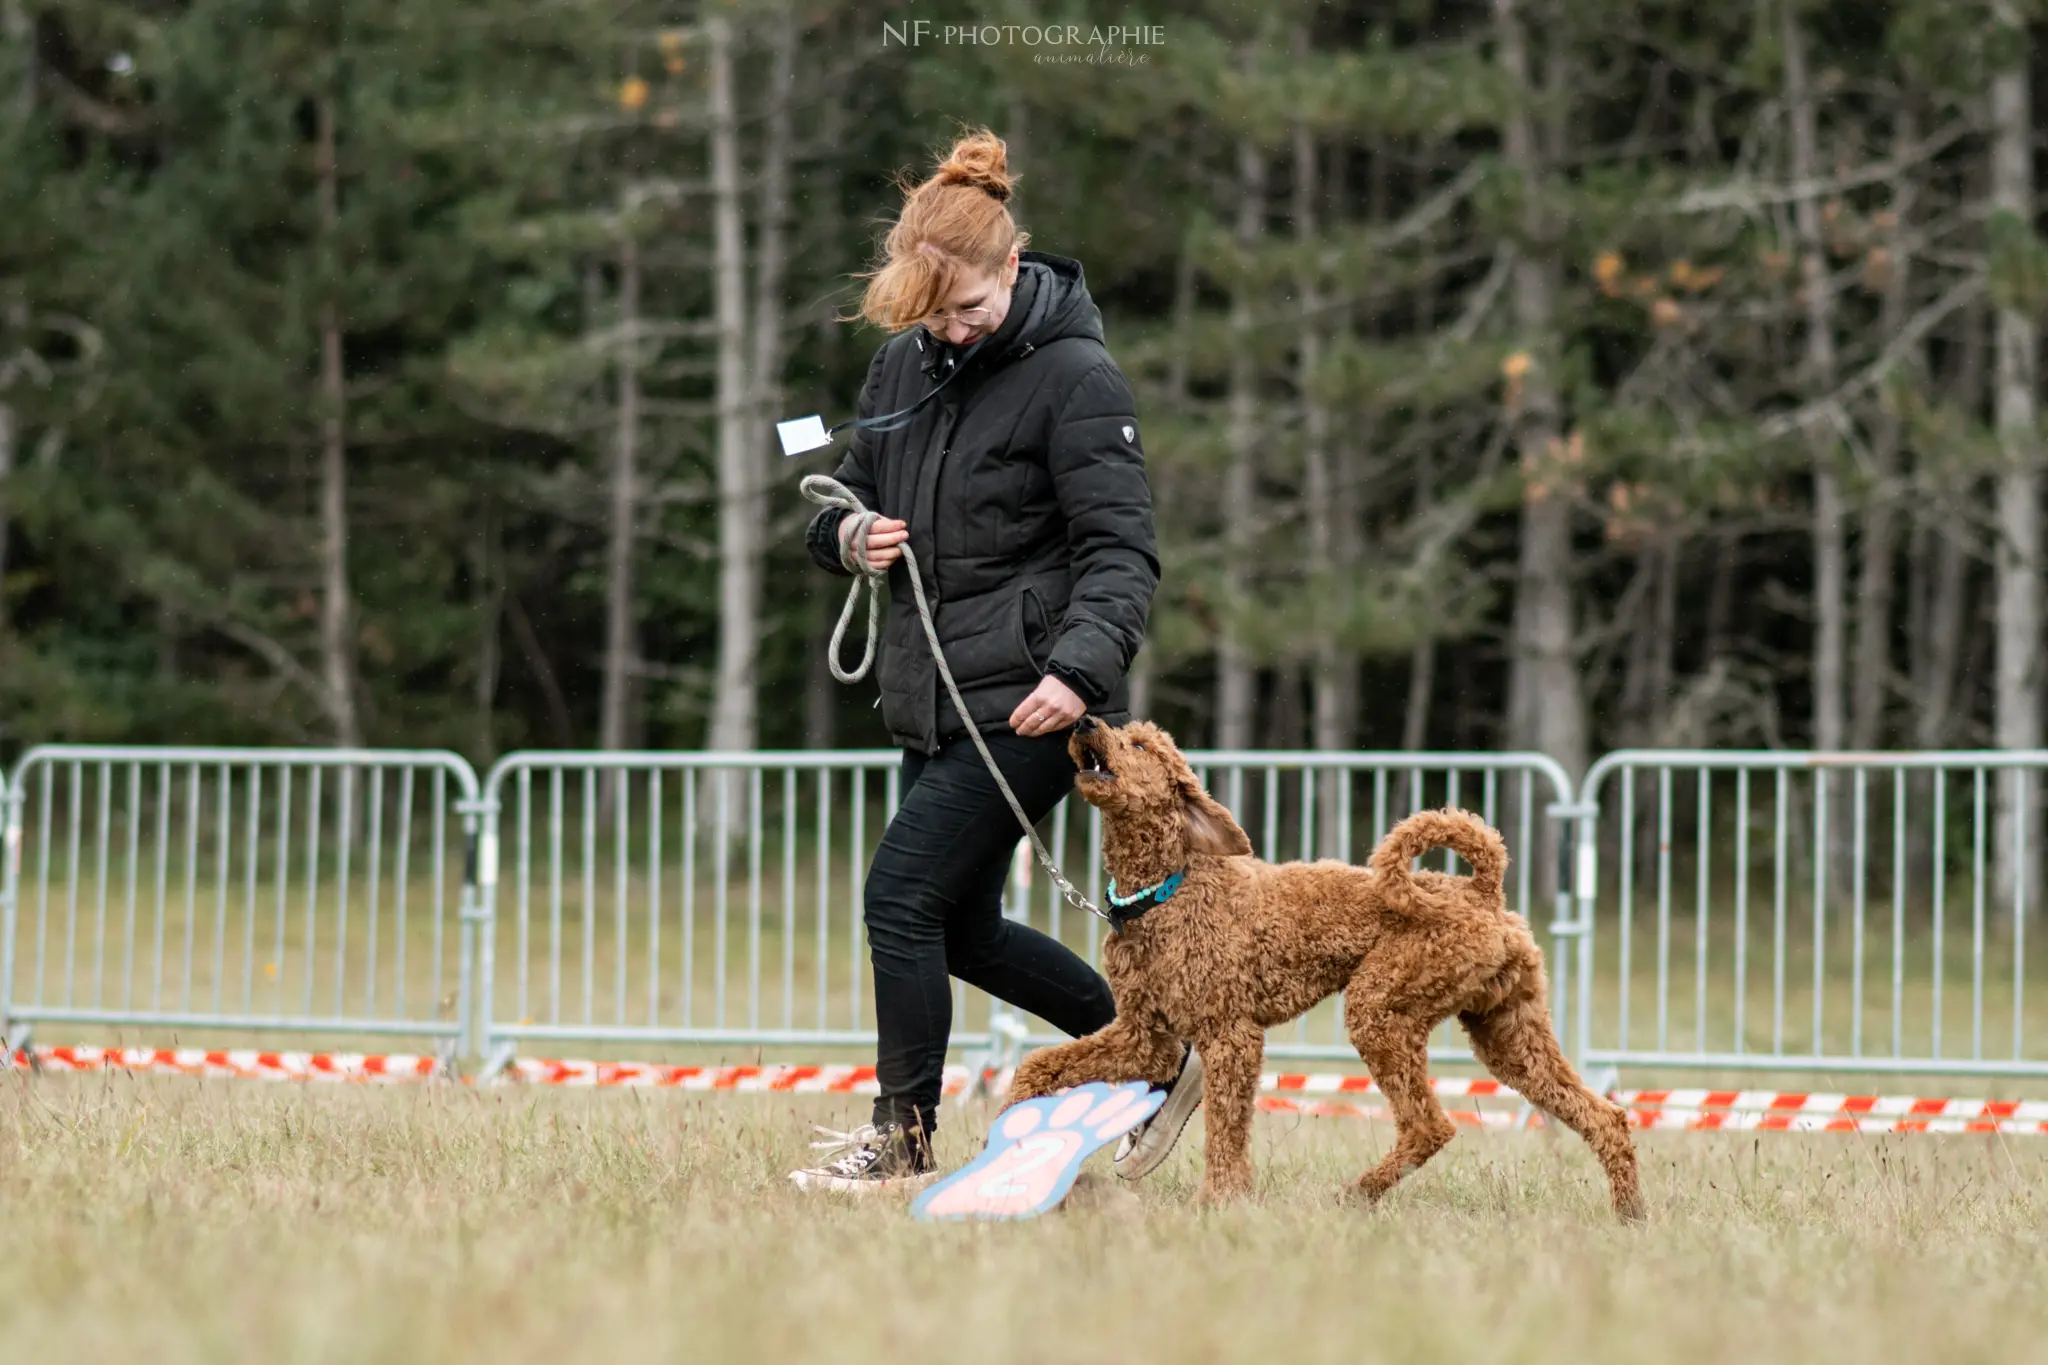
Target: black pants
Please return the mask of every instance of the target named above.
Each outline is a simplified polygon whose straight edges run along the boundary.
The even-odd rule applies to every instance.
[[[1110,1024],[1116,1010],[1108,983],[1079,956],[1044,933],[1003,918],[1001,896],[1022,831],[970,739],[962,737],[929,756],[906,750],[899,810],[884,832],[865,884],[865,919],[873,968],[879,1093],[873,1119],[935,1131],[952,1015],[951,975],[1078,1038]],[[1072,789],[1074,770],[1064,733],[1025,738],[1003,729],[983,733],[1001,771],[1034,823]]]

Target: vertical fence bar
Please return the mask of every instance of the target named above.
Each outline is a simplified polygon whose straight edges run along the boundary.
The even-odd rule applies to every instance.
[[[289,915],[288,888],[291,873],[290,854],[292,792],[294,769],[288,763],[281,768],[279,808],[277,818],[277,891],[273,957],[266,974],[276,985],[272,994],[277,1012],[282,1014],[287,964],[286,947]]]
[[[231,795],[232,780],[231,771],[226,763],[221,763],[218,770],[216,864],[217,870],[213,1008],[216,1014],[222,1009],[226,969],[225,949],[226,945],[228,888],[231,881],[230,851]]]
[[[830,768],[819,768],[817,775],[817,811],[816,922],[817,960],[815,968],[816,1007],[815,1026],[822,1031],[829,1027],[828,990],[828,974],[830,931],[829,903],[831,851],[831,804],[832,774]]]
[[[649,770],[648,775],[649,877],[648,908],[648,925],[649,939],[647,957],[648,987],[648,1027],[658,1027],[660,995],[663,847],[662,802],[663,787],[660,770]]]
[[[629,900],[629,814],[628,809],[630,789],[629,773],[623,769],[613,769],[606,775],[612,779],[614,857],[614,1013],[616,1026],[625,1026],[628,988]]]
[[[550,985],[550,1024],[559,1025],[561,1021],[563,950],[564,946],[563,853],[565,834],[565,773],[558,767],[550,771]]]
[[[529,992],[530,959],[530,896],[532,816],[532,769],[523,764],[516,770],[517,792],[517,843],[515,862],[517,883],[515,937],[516,953],[514,1014],[521,1025],[531,1020],[531,1008]]]
[[[794,768],[785,767],[783,771],[782,819],[783,831],[783,865],[782,872],[783,914],[782,950],[782,1026],[785,1031],[794,1028],[794,988],[796,921],[795,885],[796,881],[796,774]]]
[[[39,1004],[47,1000],[46,961],[48,900],[51,830],[55,823],[52,801],[54,764],[44,764],[41,771],[41,793],[38,809],[41,817],[39,832],[38,908],[35,953],[35,983],[34,998]],[[161,908],[159,904],[159,924],[161,920]]]
[[[200,825],[202,820],[202,779],[198,763],[188,763],[185,844],[186,893],[181,1007],[188,1012],[192,1007],[196,935]]]
[[[715,964],[714,996],[716,1026],[723,1028],[726,1022],[726,989],[728,970],[728,923],[729,851],[731,832],[729,769],[710,769],[714,782],[716,819],[713,827],[714,903],[714,942]]]
[[[75,761],[70,766],[68,785],[69,809],[68,854],[66,868],[66,914],[63,999],[66,1007],[74,1005],[76,974],[75,966],[81,853],[83,773],[81,764]]]
[[[337,839],[339,860],[336,917],[337,929],[334,1010],[336,1018],[345,1013],[345,981],[348,929],[351,916],[351,861],[355,836],[355,768],[350,765],[340,768],[340,790],[338,798],[338,828]]]
[[[1892,991],[1891,996],[1892,1054],[1895,1058],[1903,1056],[1903,1009],[1906,864],[1906,806],[1907,786],[1903,767],[1895,767],[1893,789]]]
[[[1824,1052],[1825,928],[1826,919],[1827,875],[1831,849],[1828,826],[1828,773],[1824,770],[1815,774],[1814,788],[1813,893],[1812,1051],[1816,1056]]]
[[[1709,955],[1709,893],[1711,860],[1710,823],[1711,770],[1703,765],[1699,770],[1697,781],[1696,846],[1696,880],[1695,975],[1696,997],[1695,1046],[1699,1051],[1707,1051],[1707,967]]]
[[[1656,975],[1657,1047],[1661,1052],[1668,1049],[1669,966],[1670,944],[1672,808],[1671,769],[1667,764],[1658,767],[1657,864],[1657,954]]]
[[[259,762],[250,768],[247,808],[247,842],[244,907],[245,929],[243,948],[243,966],[244,988],[242,1007],[245,1014],[254,1012],[255,942],[257,916],[257,888],[261,841],[261,794],[263,767]]]
[[[431,829],[433,882],[430,945],[433,984],[437,1005],[443,998],[444,937],[448,867],[446,856],[446,820],[450,804],[447,792],[447,771],[437,766],[432,771],[432,816]],[[465,838],[466,848],[474,849],[475,840]]]
[[[371,784],[369,799],[369,840],[367,864],[367,898],[365,1004],[365,1017],[375,1018],[380,958],[379,954],[380,922],[382,906],[381,889],[383,877],[383,796],[385,784],[385,768],[379,764],[366,767],[366,776]]]
[[[137,884],[141,814],[141,762],[131,762],[127,765],[128,779],[127,806],[126,902],[124,915],[123,990],[123,1008],[132,1008],[134,1001],[133,974],[136,944]],[[4,804],[0,804],[0,824],[4,824],[6,811]],[[0,990],[11,984],[11,975],[8,981],[0,983]]]
[[[763,792],[760,768],[751,766],[748,771],[748,806],[749,926],[748,955],[748,1028],[757,1030],[760,1025],[761,928],[761,887],[763,826],[762,815]]]
[[[1749,1005],[1749,768],[1736,768],[1735,773],[1735,1051],[1739,1053],[1749,1049],[1749,1032],[1744,1017]]]
[[[864,837],[866,798],[866,769],[857,765],[848,773],[851,790],[850,812],[848,952],[849,1029],[859,1029],[861,1015],[860,936],[864,911],[862,866],[865,842]]]
[[[95,1008],[105,1004],[104,988],[107,896],[109,872],[108,863],[111,839],[111,794],[112,770],[110,762],[102,761],[98,766],[98,788],[99,796],[96,833],[97,875],[94,951],[94,979],[92,1003]]]
[[[696,901],[697,785],[695,772],[687,770],[683,774],[683,899],[681,934],[682,940],[682,1019],[685,1027],[689,1027],[693,1016],[694,970],[694,913]]]
[[[1931,1040],[1930,1057],[1941,1058],[1943,993],[1945,969],[1944,953],[1945,939],[1946,803],[1947,769],[1939,766],[1934,772],[1932,963]]]
[[[2013,809],[2021,813],[2015,828],[2014,866],[2016,874],[2013,922],[2013,1056],[2015,1060],[2023,1058],[2025,927],[2029,907],[2026,902],[2026,891],[2030,875],[2028,863],[2027,831],[2034,818],[2034,809],[2031,793],[2031,775],[2027,770],[2015,768],[2013,772],[2015,788]]]
[[[586,765],[583,769],[582,840],[580,860],[582,892],[581,898],[583,1021],[586,1027],[594,1023],[595,995],[594,981],[596,893],[596,831],[597,803],[596,770]]]
[[[1867,770],[1858,766],[1853,777],[1852,892],[1853,905],[1852,936],[1853,965],[1851,986],[1852,1003],[1851,1056],[1861,1056],[1864,1000],[1866,886],[1866,845]]]
[[[1973,772],[1972,897],[1972,1059],[1981,1060],[1983,1056],[1984,970],[1986,885],[1986,770],[1979,765]]]
[[[1618,1005],[1619,1048],[1628,1049],[1630,1034],[1632,987],[1632,957],[1634,884],[1633,853],[1635,826],[1635,797],[1637,770],[1631,766],[1621,769],[1622,793],[1619,868],[1618,952],[1620,997]]]
[[[311,769],[307,827],[308,842],[306,896],[304,911],[305,939],[304,995],[303,1012],[311,1017],[314,1007],[315,979],[317,951],[317,905],[319,878],[324,769],[316,766]]]
[[[1773,1055],[1784,1055],[1784,1037],[1788,853],[1789,817],[1789,784],[1787,771],[1780,767],[1776,773],[1775,808],[1773,1001]]]
[[[394,1008],[399,1017],[407,1017],[408,983],[409,891],[413,829],[414,769],[409,765],[401,771],[399,783],[399,809],[394,894],[395,956]],[[524,1018],[524,961],[521,957],[520,1014]],[[486,930],[495,936],[495,925],[486,925]],[[490,818],[495,822],[500,816],[495,809]],[[524,926],[523,917],[520,927],[523,944]]]

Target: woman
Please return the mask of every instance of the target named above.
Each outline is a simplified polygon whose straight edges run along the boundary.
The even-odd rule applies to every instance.
[[[1041,820],[1073,786],[1067,732],[1086,710],[1115,724],[1128,716],[1127,670],[1140,645],[1160,571],[1131,390],[1104,346],[1100,318],[1076,261],[1029,251],[1006,206],[1011,190],[1003,141],[980,129],[960,139],[933,176],[910,190],[866,291],[861,315],[895,334],[873,357],[859,400],[860,417],[917,407],[909,418],[857,430],[835,477],[878,516],[861,547],[848,543],[858,519],[828,508],[810,522],[807,545],[822,568],[851,575],[861,561],[887,571],[892,605],[876,665],[882,717],[903,753],[901,801],[868,870],[864,906],[874,978],[879,1088],[871,1124],[853,1133],[837,1160],[791,1174],[800,1187],[871,1191],[930,1177],[955,976],[1078,1037],[1109,1024],[1115,1007],[1105,979],[1057,940],[1002,917],[1001,893],[1021,831],[939,679],[917,612],[902,546],[914,548],[941,645],[968,711],[1028,815]],[[1199,1062],[1187,1062],[1160,1114],[1119,1152],[1119,1172],[1134,1178],[1162,1160],[1200,1097]]]

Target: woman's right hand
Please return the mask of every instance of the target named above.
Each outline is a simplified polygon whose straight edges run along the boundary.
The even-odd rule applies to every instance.
[[[903,521],[879,516],[872,524],[866,542],[866,562],[875,571],[887,570],[902,554],[902,546],[908,537],[907,525]],[[839,534],[843,561],[847,558],[846,551],[851,534],[858,522],[857,518],[850,516],[841,519]]]

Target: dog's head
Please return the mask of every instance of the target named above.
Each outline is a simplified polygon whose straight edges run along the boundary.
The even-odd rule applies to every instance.
[[[1069,739],[1069,751],[1077,766],[1076,789],[1083,799],[1104,812],[1105,818],[1125,826],[1149,825],[1144,837],[1158,845],[1178,839],[1186,852],[1228,857],[1252,854],[1250,840],[1229,812],[1205,791],[1168,732],[1147,721],[1112,728],[1084,715]]]

